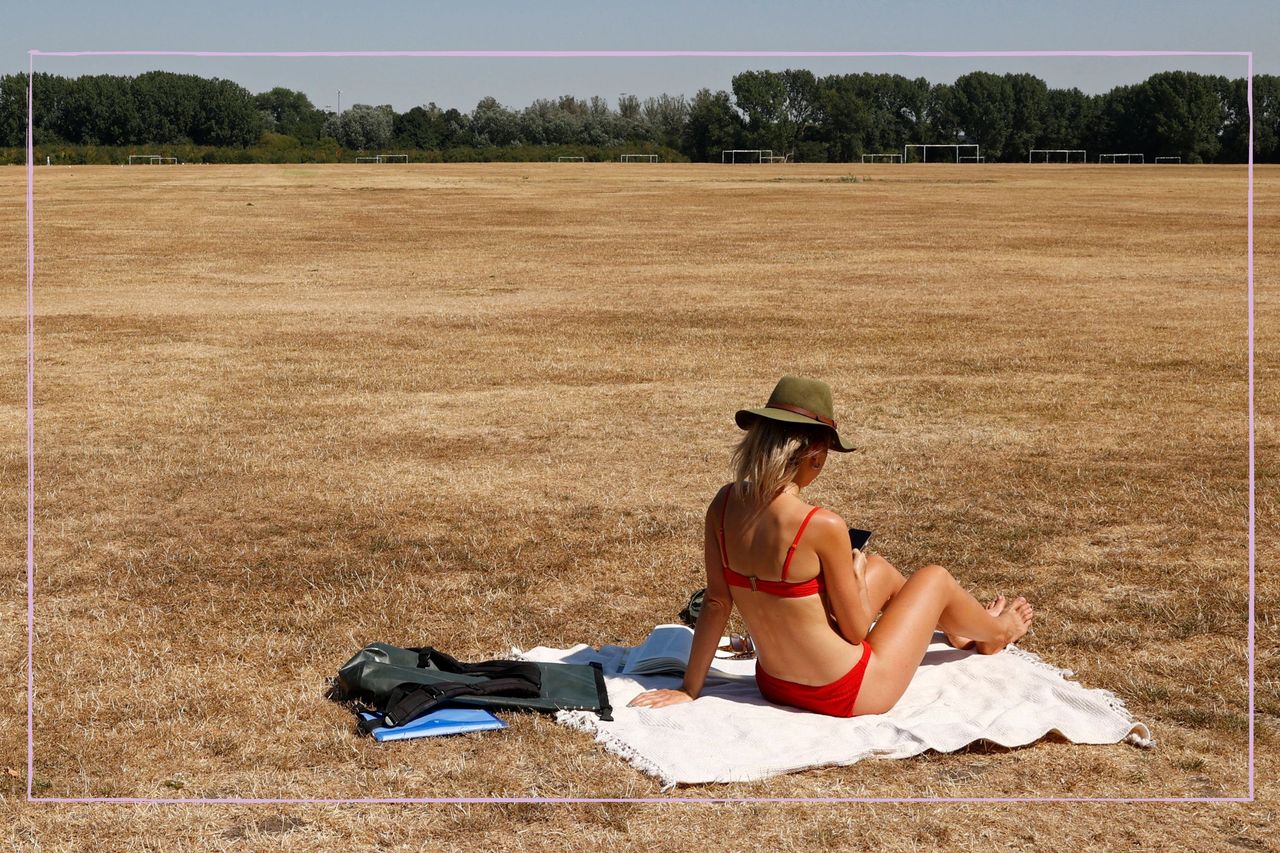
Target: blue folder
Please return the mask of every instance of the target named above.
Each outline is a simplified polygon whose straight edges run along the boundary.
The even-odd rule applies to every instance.
[[[464,733],[469,732],[502,729],[508,727],[506,723],[487,710],[476,708],[439,708],[410,722],[394,728],[376,727],[371,732],[374,739],[379,742]],[[380,715],[362,711],[360,715],[365,720],[377,720]]]

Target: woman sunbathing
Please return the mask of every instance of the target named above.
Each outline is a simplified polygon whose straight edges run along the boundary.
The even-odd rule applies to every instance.
[[[929,564],[906,579],[886,560],[851,549],[845,522],[836,514],[804,503],[799,492],[819,475],[830,451],[847,452],[855,449],[838,435],[829,386],[816,380],[787,376],[778,383],[764,408],[738,411],[735,420],[747,433],[734,453],[736,479],[719,491],[706,512],[704,542],[707,588],[681,690],[648,690],[629,704],[657,708],[697,698],[734,604],[739,607],[757,652],[756,680],[763,697],[773,702],[842,717],[886,712],[899,700],[922,660],[936,625],[954,646],[992,655],[1025,635],[1033,619],[1033,608],[1021,597],[1008,606],[1002,596],[985,608],[941,566]]]

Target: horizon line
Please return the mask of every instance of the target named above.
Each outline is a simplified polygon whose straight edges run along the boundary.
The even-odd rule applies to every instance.
[[[810,57],[815,58],[880,57],[993,58],[1046,57],[1253,57],[1253,51],[1123,50],[1055,50],[1033,51],[998,50],[984,51],[807,51],[761,50],[474,50],[264,51],[152,50],[48,50],[30,49],[29,56],[178,56],[201,57],[333,57],[414,58],[681,58],[755,57],[764,58]]]

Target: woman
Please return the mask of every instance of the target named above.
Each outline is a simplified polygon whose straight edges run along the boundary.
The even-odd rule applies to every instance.
[[[1023,597],[1007,607],[1002,596],[984,609],[942,566],[926,565],[907,579],[882,558],[851,550],[845,522],[837,514],[806,504],[799,493],[819,475],[830,451],[847,452],[855,449],[838,435],[829,386],[817,380],[786,376],[778,383],[764,408],[737,412],[736,421],[747,433],[734,453],[735,481],[723,487],[706,511],[704,543],[707,588],[682,689],[643,692],[630,705],[655,708],[694,700],[699,694],[734,605],[739,607],[757,652],[756,680],[763,696],[771,701],[838,717],[884,713],[898,701],[921,662],[937,625],[958,648],[974,645],[982,654],[994,654],[1026,634],[1034,611]]]

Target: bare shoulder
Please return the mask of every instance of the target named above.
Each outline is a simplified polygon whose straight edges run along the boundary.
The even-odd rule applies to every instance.
[[[848,526],[842,517],[833,511],[825,509],[819,509],[810,520],[810,526],[824,540],[836,538],[841,539],[847,535]]]
[[[708,521],[718,517],[720,510],[721,503],[724,499],[725,491],[733,485],[732,483],[726,483],[719,488],[707,507],[705,516]]]

